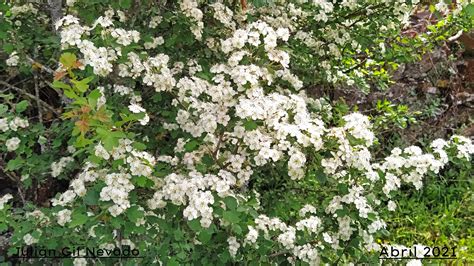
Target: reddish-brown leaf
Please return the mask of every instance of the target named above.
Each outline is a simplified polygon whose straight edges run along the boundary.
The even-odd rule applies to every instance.
[[[80,120],[76,122],[75,123],[75,124],[79,129],[82,134],[85,134],[89,129],[89,125],[88,121],[84,120]]]
[[[77,61],[76,60],[72,66],[72,68],[79,68],[84,65],[78,60]]]
[[[247,7],[247,1],[245,0],[240,0],[243,12],[244,11],[246,11]]]
[[[85,105],[81,107],[81,112],[84,114],[88,114],[91,110],[92,109],[88,106]]]
[[[54,80],[59,80],[63,78],[66,74],[66,72],[64,71],[57,71],[59,72],[55,72],[54,75]]]

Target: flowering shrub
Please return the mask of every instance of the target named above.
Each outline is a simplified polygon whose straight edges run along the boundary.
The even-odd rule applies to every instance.
[[[371,149],[378,140],[368,117],[358,113],[337,113],[327,101],[306,96],[303,86],[311,84],[356,85],[365,90],[374,81],[384,84],[389,78],[386,65],[394,66],[442,39],[471,23],[473,5],[461,1],[453,10],[439,4],[435,7],[442,18],[425,33],[415,37],[399,37],[416,3],[412,1],[344,1],[336,4],[326,1],[299,1],[287,5],[282,1],[260,6],[244,1],[239,5],[218,1],[211,4],[185,0],[181,1],[137,1],[67,1],[67,14],[53,23],[55,32],[48,29],[52,22],[33,4],[2,6],[5,34],[0,36],[9,55],[3,67],[27,70],[32,65],[47,72],[47,68],[31,57],[31,43],[40,35],[50,44],[36,52],[39,58],[58,54],[59,62],[51,85],[64,99],[63,120],[54,124],[49,134],[60,139],[55,145],[42,145],[40,154],[47,154],[48,170],[36,166],[45,162],[35,148],[37,140],[31,136],[45,130],[38,122],[36,132],[20,114],[29,106],[27,101],[2,106],[0,125],[2,150],[6,155],[7,172],[13,177],[21,175],[21,182],[44,175],[67,180],[69,186],[43,206],[24,205],[20,211],[8,206],[9,194],[0,199],[0,230],[12,229],[10,255],[20,246],[35,245],[53,249],[69,246],[91,246],[109,249],[137,248],[144,257],[129,262],[177,264],[191,263],[218,264],[245,261],[260,263],[297,263],[312,264],[342,262],[377,263],[380,246],[375,240],[386,232],[386,223],[379,214],[381,210],[396,211],[399,189],[406,184],[422,190],[424,176],[436,174],[453,163],[468,168],[474,147],[470,139],[460,136],[445,140],[438,139],[425,149],[415,146],[394,149],[385,159],[374,156]],[[34,37],[23,39],[32,23],[42,25]],[[98,259],[75,258],[76,265],[103,261]]]

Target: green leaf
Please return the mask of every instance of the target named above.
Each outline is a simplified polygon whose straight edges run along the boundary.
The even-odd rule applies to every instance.
[[[101,93],[98,89],[94,89],[96,90],[91,91],[89,95],[88,96],[88,101],[92,108],[95,108],[97,104],[98,99],[100,98],[102,94]]]
[[[82,93],[87,91],[89,87],[88,82],[91,81],[87,79],[87,78],[80,81],[72,80],[71,81],[75,86],[75,87],[79,92],[83,92]]]
[[[14,45],[10,43],[7,43],[3,45],[3,50],[6,52],[4,53],[10,54],[15,50],[15,46]]]
[[[64,92],[64,96],[65,94],[68,98],[72,99],[76,99],[80,97],[71,90],[73,89],[68,89],[70,90],[65,90]]]
[[[51,84],[53,88],[58,89],[63,89],[67,90],[67,89],[71,90],[72,88],[67,84],[58,80],[56,80]]]
[[[134,182],[133,183],[139,187],[146,187],[146,185],[148,182],[148,178],[144,176],[137,176],[139,177],[134,177],[133,180]]]
[[[180,264],[173,258],[171,258],[167,263],[167,265],[172,266],[179,266]]]
[[[198,240],[204,244],[207,244],[211,239],[213,234],[212,230],[207,230],[209,229],[205,230],[204,230],[199,233]]]
[[[474,4],[471,3],[469,4],[465,7],[464,6],[463,10],[468,16],[472,18],[473,16],[474,18]]]
[[[77,57],[74,54],[70,53],[63,53],[60,58],[60,62],[64,67],[69,68],[73,67],[76,61],[77,61]]]
[[[71,228],[77,227],[82,225],[85,224],[88,219],[88,216],[85,214],[78,212],[73,212],[71,220],[68,227]]]
[[[209,155],[207,154],[203,156],[202,159],[202,163],[203,163],[208,166],[212,166],[214,163],[214,159]]]
[[[234,211],[225,211],[223,214],[223,218],[230,223],[239,223],[240,221],[239,215],[238,212]]]
[[[140,150],[144,150],[146,149],[146,145],[142,143],[138,142],[134,142],[132,145],[135,149]]]
[[[130,0],[120,0],[120,7],[124,9],[129,9],[131,6],[132,1]]]
[[[17,113],[20,113],[26,110],[29,104],[30,103],[26,100],[24,100],[16,104],[15,108]]]
[[[139,207],[137,206],[133,206],[129,208],[126,213],[127,216],[130,221],[135,222],[139,219],[144,217],[144,215],[143,211],[139,210]]]
[[[88,205],[97,205],[100,197],[100,193],[97,191],[93,189],[89,189],[83,199],[85,204]]]
[[[3,104],[0,104],[0,115],[4,115],[8,110],[8,106]]]
[[[113,148],[119,144],[119,139],[114,137],[113,135],[106,135],[103,139],[102,137],[102,141],[104,145],[104,148],[108,151],[112,151]]]
[[[224,201],[226,205],[230,210],[234,210],[236,209],[238,204],[237,205],[237,200],[233,197],[229,196],[225,198],[224,197]]]
[[[198,148],[199,142],[195,140],[191,140],[193,141],[190,141],[184,145],[185,150],[186,152],[190,152],[196,150],[197,146]]]
[[[322,169],[318,169],[315,173],[316,178],[321,184],[325,184],[327,180],[327,176]]]
[[[22,159],[18,157],[18,158],[13,159],[9,161],[8,161],[6,169],[10,171],[12,171],[20,169],[22,165],[23,165],[25,161]]]
[[[200,232],[202,228],[202,227],[199,220],[198,219],[194,219],[192,220],[187,222],[188,226],[195,232]]]
[[[241,226],[240,226],[236,224],[232,224],[231,227],[232,227],[232,231],[236,234],[238,235],[242,235],[242,231],[243,233]]]
[[[258,125],[255,121],[251,120],[247,120],[249,121],[244,122],[244,126],[247,131],[251,131],[256,129],[258,126]]]

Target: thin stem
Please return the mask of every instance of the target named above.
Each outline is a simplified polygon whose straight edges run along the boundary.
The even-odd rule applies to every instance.
[[[60,114],[56,109],[34,95],[23,90],[19,88],[9,84],[3,81],[0,81],[0,85],[2,85],[14,90],[18,92],[23,94],[28,97],[35,100],[41,104],[41,105],[55,114],[59,116]]]

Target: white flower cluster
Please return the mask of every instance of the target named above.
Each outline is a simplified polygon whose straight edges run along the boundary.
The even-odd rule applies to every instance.
[[[198,40],[202,39],[202,32],[204,28],[204,24],[202,20],[203,18],[203,13],[198,7],[198,1],[194,0],[182,0],[180,3],[180,8],[183,13],[188,17],[192,19],[193,23],[191,26],[191,31]]]
[[[233,20],[233,12],[228,7],[221,3],[217,2],[210,5],[214,10],[214,18],[218,20],[220,22],[226,27],[234,29],[236,25],[234,21]]]
[[[100,193],[100,201],[113,201],[114,205],[108,209],[112,216],[116,217],[130,207],[130,203],[128,199],[128,193],[134,189],[134,185],[130,181],[132,175],[123,173],[112,173],[106,175],[104,179],[107,186],[103,187]]]
[[[63,171],[63,170],[69,163],[74,162],[74,159],[72,157],[68,156],[64,157],[62,157],[59,161],[51,163],[51,171],[52,169],[51,175],[54,177],[56,177],[60,175]]]
[[[235,237],[229,237],[227,240],[227,241],[229,245],[229,252],[232,257],[235,257],[237,253],[240,246],[240,245]]]
[[[34,211],[26,213],[26,217],[28,218],[32,217],[37,221],[40,226],[45,226],[50,224],[50,218],[40,210],[34,210]]]
[[[8,139],[5,144],[8,151],[14,151],[18,148],[21,141],[19,138],[15,137]]]
[[[9,121],[8,120],[10,119],[6,118],[1,118],[0,121],[0,130],[3,132],[7,132],[5,131],[11,130],[16,132],[18,129],[19,128],[26,128],[30,125],[29,124],[28,120],[18,117],[15,117]]]
[[[471,140],[461,136],[453,136],[449,142],[442,140],[435,140],[432,144],[433,154],[427,153],[424,155],[420,147],[414,146],[408,147],[403,150],[396,148],[392,150],[391,155],[386,158],[382,163],[373,165],[373,168],[381,171],[385,173],[385,178],[386,182],[383,191],[390,198],[390,192],[399,188],[402,181],[413,184],[419,190],[422,186],[422,178],[430,171],[436,173],[448,163],[446,149],[452,146],[456,146],[457,152],[457,157],[469,160],[474,152],[474,146]]]
[[[117,173],[107,173],[107,169],[95,170],[96,165],[90,164],[86,164],[82,173],[79,174],[77,178],[72,180],[70,185],[72,189],[68,190],[60,195],[59,199],[52,199],[53,206],[60,205],[65,206],[71,203],[77,196],[82,197],[86,195],[87,191],[86,184],[95,181],[100,178],[106,185],[100,192],[100,201],[110,201],[114,203],[108,210],[114,217],[119,215],[130,207],[129,194],[135,187],[131,182],[132,176],[144,176],[154,180],[156,178],[151,176],[156,160],[151,154],[142,151],[138,151],[132,147],[132,141],[125,139],[120,139],[118,147],[114,147],[110,153],[99,143],[95,148],[95,155],[106,160],[112,159],[117,160],[123,159],[129,167]]]
[[[104,29],[104,36],[107,31],[111,32],[112,37],[116,38],[118,43],[124,45],[128,45],[139,40],[139,33],[135,31],[128,31],[121,29],[107,29],[114,24],[111,19],[107,17],[99,17],[92,27],[84,27],[79,24],[79,19],[71,15],[68,15],[57,21],[55,25],[57,29],[61,28],[61,42],[64,48],[71,46],[76,46],[81,52],[84,55],[83,64],[92,66],[94,70],[94,73],[100,76],[105,76],[112,72],[113,64],[112,64],[121,54],[121,50],[119,46],[117,49],[101,47],[96,47],[94,43],[88,40],[81,40],[82,35],[90,33],[97,25],[101,25]]]
[[[19,59],[19,57],[16,51],[12,53],[11,53],[9,57],[5,62],[7,66],[11,66],[13,67],[18,65],[20,57]]]
[[[35,15],[38,13],[38,9],[36,9],[32,3],[30,3],[26,4],[17,6],[16,5],[11,7],[10,12],[13,17],[16,17],[20,15],[25,14],[31,13],[31,14]]]
[[[149,27],[149,28],[153,29],[157,27],[161,22],[162,21],[162,17],[160,16],[153,16],[150,20],[148,25]]]
[[[31,234],[30,235],[29,233],[24,235],[23,239],[26,245],[31,245],[37,243],[38,243],[39,239],[34,238]]]
[[[59,225],[63,226],[67,223],[71,221],[71,217],[72,211],[67,209],[65,209],[60,211],[56,214],[57,218],[57,221]]]
[[[177,205],[187,205],[183,212],[183,216],[189,220],[192,220],[201,217],[200,223],[204,227],[209,227],[213,219],[213,210],[209,205],[213,204],[215,200],[209,189],[216,191],[220,197],[232,196],[231,187],[236,184],[236,178],[229,172],[222,170],[216,175],[207,174],[206,176],[198,172],[191,172],[187,178],[174,174],[166,176],[161,188],[153,196],[148,202],[149,209],[163,208],[167,203],[163,200],[168,200]]]
[[[144,48],[147,49],[153,49],[160,45],[164,44],[164,40],[162,36],[153,38],[151,42],[145,42],[144,44]]]
[[[314,216],[299,221],[294,225],[297,227],[289,226],[287,225],[277,218],[270,218],[264,215],[261,215],[255,219],[255,229],[249,231],[249,232],[245,239],[257,239],[258,235],[258,231],[263,231],[265,239],[270,239],[270,232],[280,232],[277,236],[277,241],[281,244],[283,248],[291,250],[291,255],[311,265],[318,265],[320,260],[318,249],[318,245],[308,244],[296,245],[297,231],[308,231],[309,233],[317,235],[321,228],[322,222],[318,217]]]
[[[115,29],[112,29],[110,33],[111,36],[116,39],[118,44],[125,46],[127,46],[133,43],[138,43],[140,39],[140,34],[139,32],[135,30],[129,31],[119,28]]]
[[[311,52],[306,54],[317,66],[317,70],[329,84],[335,84],[343,82],[351,86],[358,80],[365,76],[370,76],[372,73],[371,66],[378,66],[377,56],[371,56],[364,62],[353,55],[361,53],[364,45],[357,37],[360,32],[365,32],[371,23],[378,25],[381,32],[389,32],[397,28],[397,24],[403,26],[408,19],[413,7],[417,5],[417,1],[413,1],[409,5],[405,1],[389,0],[378,3],[375,10],[374,5],[364,1],[343,1],[337,5],[330,1],[322,0],[313,1],[301,1],[297,4],[291,3],[271,6],[271,8],[260,8],[259,11],[265,14],[262,19],[274,27],[285,27],[294,32],[294,39],[299,41],[301,45],[308,47]],[[391,23],[379,23],[381,18],[372,16],[372,14],[377,15],[376,9],[387,9],[390,8],[391,18]],[[373,55],[385,53],[384,49],[380,48],[379,43],[374,42],[374,47],[370,49]],[[308,30],[310,21],[315,21],[315,30]],[[340,17],[341,12],[353,14],[355,16]],[[346,61],[342,62],[344,57],[350,57],[351,62],[349,66]],[[313,5],[306,4],[303,10],[299,4],[309,2]],[[356,66],[362,66],[370,71],[362,71]],[[355,10],[365,10],[358,14]]]

